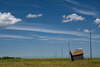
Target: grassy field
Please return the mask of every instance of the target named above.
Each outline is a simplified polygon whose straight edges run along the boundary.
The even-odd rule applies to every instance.
[[[0,60],[0,67],[100,67],[100,58],[96,58],[90,59],[86,58],[85,60],[80,60],[72,62],[70,59],[66,58],[51,58],[47,59],[12,59]]]

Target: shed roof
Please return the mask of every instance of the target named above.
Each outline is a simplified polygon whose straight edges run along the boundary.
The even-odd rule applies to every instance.
[[[74,50],[70,51],[71,55],[77,55],[84,54],[83,50],[81,49],[76,49],[78,50]]]

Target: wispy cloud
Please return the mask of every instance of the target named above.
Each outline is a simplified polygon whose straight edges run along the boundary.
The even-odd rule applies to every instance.
[[[9,38],[22,39],[33,39],[35,38],[23,36],[15,35],[4,34],[0,34],[0,38]]]
[[[98,16],[97,12],[92,9],[95,9],[95,7],[87,5],[87,4],[82,3],[78,2],[75,0],[65,0],[65,1],[75,5],[78,7],[83,8],[88,10],[86,10],[78,9],[74,7],[73,9],[72,7],[73,10],[77,12],[85,15],[89,15],[97,17]]]
[[[68,38],[64,37],[54,36],[43,36],[37,35],[33,35],[33,37],[36,36],[37,38],[35,39],[39,40],[49,43],[66,43],[66,41],[70,40],[70,41],[79,43],[80,42],[89,42],[90,41],[89,37],[87,35],[88,38],[84,37],[86,38],[80,38],[82,37],[78,38],[69,37],[71,38],[66,37]],[[100,35],[92,35],[92,42],[96,42],[100,43],[100,41],[96,39],[100,38]]]
[[[88,33],[73,31],[68,31],[54,30],[46,29],[38,28],[24,27],[10,26],[12,27],[7,27],[7,29],[14,30],[19,30],[26,31],[30,31],[41,32],[45,33],[58,34],[62,34],[63,36],[63,34],[76,36],[85,37],[83,38],[71,38],[57,37],[50,37],[52,36],[48,37],[50,36],[45,36],[33,35],[33,37],[22,37],[20,38],[25,38],[28,39],[32,39],[36,38],[37,40],[48,41],[46,40],[50,41],[50,40],[55,41],[53,40],[60,41],[64,41],[68,40],[77,41],[89,41],[88,37],[89,39],[89,34]],[[96,34],[92,34],[92,38],[95,39],[99,39],[100,37],[100,35]],[[19,38],[21,37],[20,36],[16,37]],[[13,36],[14,38],[17,36]],[[3,38],[5,36],[4,34]],[[96,42],[95,40],[94,42]],[[2,38],[2,35],[1,36]]]
[[[41,6],[36,4],[32,4],[33,9],[34,8],[45,9],[45,8]]]
[[[74,8],[73,8],[76,12],[86,15],[98,16],[97,15],[95,12],[82,10]]]
[[[76,30],[78,31],[82,30],[81,29],[81,27]]]
[[[16,23],[20,21],[21,21],[21,19],[15,18],[13,15],[12,16],[10,12],[6,13],[1,13],[0,11],[0,28],[4,27],[15,24]]]
[[[72,4],[76,5],[80,5],[80,3],[76,1],[72,0],[64,0]]]
[[[100,35],[92,35],[92,38],[99,39],[100,37]]]
[[[42,32],[47,33],[60,34],[65,34],[77,36],[88,36],[85,34],[80,32],[72,31],[64,31],[56,30],[46,29],[38,28],[26,27],[21,27],[13,26],[9,26],[11,27],[7,27],[6,29],[19,30],[27,31],[31,31]]]
[[[33,18],[42,17],[44,15],[40,14],[36,14],[38,15],[34,14],[29,14],[25,17],[29,18]]]
[[[63,15],[64,20],[62,21],[65,23],[73,21],[81,21],[85,19],[83,17],[78,15],[75,13],[72,14],[67,16]]]
[[[71,38],[59,36],[43,36],[37,35],[33,35],[34,38],[34,36],[38,38],[35,39],[45,41],[61,41],[66,42],[67,40],[76,41],[89,41],[89,39],[87,38],[75,38],[69,37]]]

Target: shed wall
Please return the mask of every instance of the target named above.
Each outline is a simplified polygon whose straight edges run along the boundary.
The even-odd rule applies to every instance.
[[[72,61],[79,60],[84,60],[84,57],[82,53],[81,55],[79,55],[71,56],[72,60]]]

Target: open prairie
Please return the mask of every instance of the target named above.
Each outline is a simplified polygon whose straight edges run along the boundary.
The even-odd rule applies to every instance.
[[[85,58],[85,60],[71,61],[71,59],[67,58],[49,58],[47,59],[12,59],[0,60],[0,67],[100,67],[100,58],[95,58],[91,59]]]

